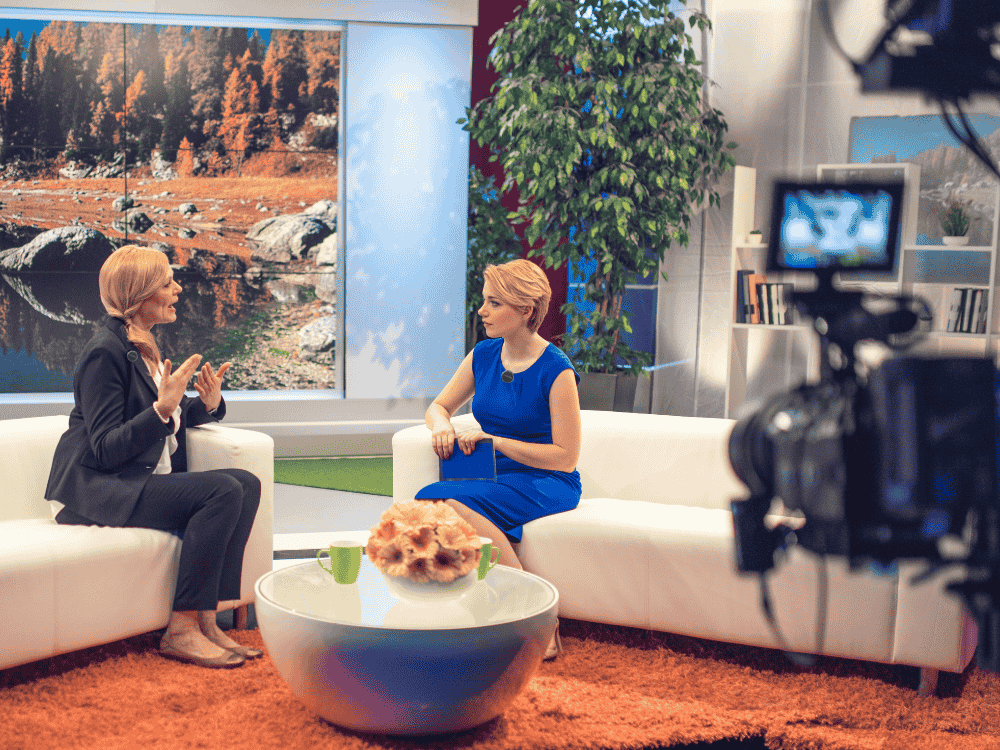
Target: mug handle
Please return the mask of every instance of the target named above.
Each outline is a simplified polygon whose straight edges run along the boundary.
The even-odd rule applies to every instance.
[[[329,552],[326,548],[318,551],[316,556],[317,558],[317,562],[322,569],[330,574],[334,574],[334,568],[332,563],[332,559],[329,558]],[[331,563],[330,569],[323,565],[321,556],[326,554]]]
[[[498,547],[494,546],[491,549],[490,561],[488,565],[487,572],[493,568],[498,563],[500,555],[500,551]],[[492,553],[494,550],[496,553],[496,557],[494,560]]]

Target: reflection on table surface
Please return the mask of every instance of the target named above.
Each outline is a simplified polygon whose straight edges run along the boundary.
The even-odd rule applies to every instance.
[[[413,629],[446,629],[484,626],[520,620],[542,611],[551,604],[556,595],[554,587],[536,576],[503,566],[497,566],[458,600],[435,602],[408,601],[394,594],[387,584],[380,570],[364,557],[356,584],[339,584],[314,561],[279,569],[266,575],[259,584],[261,595],[276,605],[300,615],[342,624],[384,628]]]

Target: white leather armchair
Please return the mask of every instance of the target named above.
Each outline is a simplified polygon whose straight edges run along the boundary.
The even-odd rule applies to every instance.
[[[975,626],[955,598],[945,593],[942,577],[916,587],[910,583],[919,566],[904,564],[897,575],[882,576],[867,571],[851,572],[843,559],[821,559],[796,547],[768,578],[781,637],[773,631],[761,611],[758,579],[737,574],[730,502],[749,494],[728,463],[728,442],[733,420],[610,412],[582,412],[583,441],[579,464],[584,497],[576,509],[526,523],[518,555],[526,569],[552,582],[560,592],[560,615],[576,619],[645,628],[734,643],[960,672],[969,664],[976,646]],[[422,425],[404,429],[393,436],[393,500],[410,499],[420,487],[438,479],[437,460],[430,445],[430,431]],[[476,425],[470,414],[452,420],[458,431]],[[821,601],[820,574],[827,575],[827,600]]]
[[[164,628],[169,620],[181,544],[178,535],[149,529],[57,525],[53,517],[62,504],[46,501],[43,495],[55,447],[69,420],[65,415],[0,421],[0,572],[0,669]],[[211,424],[187,430],[188,469],[241,468],[253,472],[262,482],[262,498],[244,556],[241,599],[220,604],[220,609],[238,608],[237,623],[245,622],[246,605],[253,601],[255,580],[273,568],[273,439],[262,433]]]

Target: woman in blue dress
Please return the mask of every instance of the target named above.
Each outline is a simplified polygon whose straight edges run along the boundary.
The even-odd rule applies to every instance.
[[[418,491],[416,499],[446,501],[483,536],[489,537],[500,550],[499,563],[521,569],[514,545],[520,542],[524,522],[577,507],[581,493],[580,475],[576,470],[581,441],[581,420],[577,386],[579,378],[566,354],[537,333],[549,305],[551,290],[543,271],[528,260],[517,260],[486,268],[483,291],[484,303],[479,311],[489,338],[476,346],[426,412],[426,423],[432,433],[433,450],[440,458],[449,459],[455,445],[469,455],[478,441],[491,437],[496,454],[497,482],[479,480],[435,482]],[[450,418],[471,398],[473,415],[481,428],[456,434]],[[556,634],[545,656],[551,659],[558,651]]]

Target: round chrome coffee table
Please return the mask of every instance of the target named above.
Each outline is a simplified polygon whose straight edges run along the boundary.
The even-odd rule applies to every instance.
[[[332,723],[353,730],[391,734],[414,735],[459,731],[479,725],[501,714],[537,671],[557,623],[558,593],[552,584],[532,574],[498,565],[461,598],[433,603],[409,600],[387,585],[380,571],[365,557],[356,584],[340,585],[314,561],[266,573],[256,583],[256,614],[262,637],[276,668],[296,696],[312,711]]]

